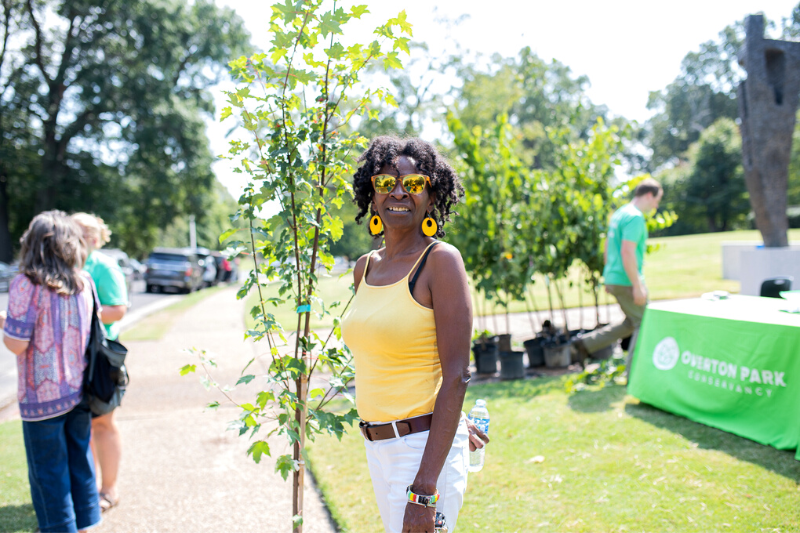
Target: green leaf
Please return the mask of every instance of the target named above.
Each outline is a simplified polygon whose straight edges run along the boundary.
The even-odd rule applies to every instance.
[[[394,40],[393,50],[397,50],[398,48],[406,53],[410,55],[410,51],[408,45],[410,39],[406,37],[399,37]]]
[[[217,401],[214,401],[207,404],[206,408],[212,410],[216,410],[220,405],[221,404]]]
[[[344,55],[345,51],[344,47],[341,43],[337,42],[329,48],[325,50],[326,55],[332,59],[340,59]]]
[[[351,16],[358,19],[364,14],[370,13],[367,5],[360,5],[351,7]]]
[[[276,65],[280,59],[286,56],[289,50],[285,48],[274,48],[270,56],[271,62]]]
[[[270,456],[270,448],[267,442],[262,440],[254,442],[250,447],[247,452],[248,455],[252,455],[255,463],[259,464],[263,454],[264,455]]]
[[[303,525],[303,517],[300,515],[294,515],[292,518],[293,528],[296,529]]]
[[[236,383],[237,387],[240,384],[247,384],[252,381],[255,377],[255,375],[246,375],[241,377],[240,377]]]
[[[406,21],[407,16],[405,10],[404,10],[399,13],[397,17],[389,20],[388,23],[390,25],[395,25],[400,27],[402,31],[412,37],[412,25]]]
[[[233,235],[239,231],[240,231],[244,228],[235,228],[227,230],[221,234],[219,238],[219,242],[222,243]]]
[[[321,388],[317,388],[310,390],[308,394],[310,399],[313,399],[317,397],[321,397],[325,395],[325,390]]]
[[[334,13],[330,12],[326,12],[322,17],[319,28],[321,33],[324,38],[331,33],[338,34],[342,34],[339,21],[335,18]]]
[[[257,396],[256,404],[263,410],[269,401],[274,401],[275,399],[274,393],[270,391],[261,391]]]
[[[383,61],[384,70],[388,71],[388,69],[402,69],[403,67],[402,63],[398,58],[399,53],[394,51],[386,54],[386,55]]]
[[[187,364],[180,369],[180,375],[183,376],[196,371],[196,365],[191,364]]]
[[[289,473],[295,471],[295,463],[291,455],[282,455],[277,458],[276,462],[275,471],[280,473],[285,481],[288,477]]]
[[[222,109],[220,116],[220,122],[224,121],[227,118],[232,115],[232,110],[231,106],[227,106]]]

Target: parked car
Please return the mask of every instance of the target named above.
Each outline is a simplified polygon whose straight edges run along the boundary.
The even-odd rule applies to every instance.
[[[205,287],[210,287],[217,284],[217,268],[215,260],[210,249],[205,248],[197,248],[197,254],[201,265],[203,269],[203,274],[202,278]]]
[[[14,265],[9,265],[5,263],[0,262],[0,292],[8,292],[9,288],[10,281],[17,275],[18,271],[18,267]]]
[[[146,262],[147,270],[145,274],[146,292],[160,292],[166,287],[173,287],[188,293],[203,287],[203,268],[195,251],[187,248],[156,248],[150,255]]]
[[[133,284],[135,276],[135,272],[128,255],[124,251],[117,249],[103,249],[96,250],[110,257],[116,261],[125,277],[126,286],[129,302],[132,294]]]

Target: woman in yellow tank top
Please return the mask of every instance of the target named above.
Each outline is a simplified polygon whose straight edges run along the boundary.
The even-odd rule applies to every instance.
[[[354,355],[356,371],[356,399],[373,487],[386,532],[433,532],[436,510],[443,513],[450,532],[454,531],[466,487],[468,450],[489,441],[473,426],[469,427],[461,411],[470,374],[468,368],[472,321],[471,300],[462,258],[456,248],[433,239],[444,234],[442,229],[463,191],[455,172],[430,143],[416,139],[402,140],[392,137],[378,137],[358,160],[361,164],[354,177],[355,200],[360,208],[359,221],[369,212],[371,234],[384,236],[385,247],[359,258],[354,273],[356,296],[342,324],[344,340]]]

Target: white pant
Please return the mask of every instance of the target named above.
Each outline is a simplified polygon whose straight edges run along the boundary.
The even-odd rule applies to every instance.
[[[407,500],[406,488],[412,484],[417,474],[430,431],[425,431],[401,437],[372,442],[365,440],[366,454],[374,490],[386,533],[401,533]],[[463,502],[463,497],[466,490],[469,460],[469,438],[465,421],[462,416],[450,451],[437,481],[437,488],[440,494],[436,509],[444,515],[450,533],[455,531],[458,514]]]

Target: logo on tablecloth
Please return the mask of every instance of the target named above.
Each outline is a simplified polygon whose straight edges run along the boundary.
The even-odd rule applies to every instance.
[[[675,367],[680,357],[680,351],[676,340],[672,337],[666,337],[657,344],[653,353],[653,363],[656,368],[660,370],[669,370]]]

